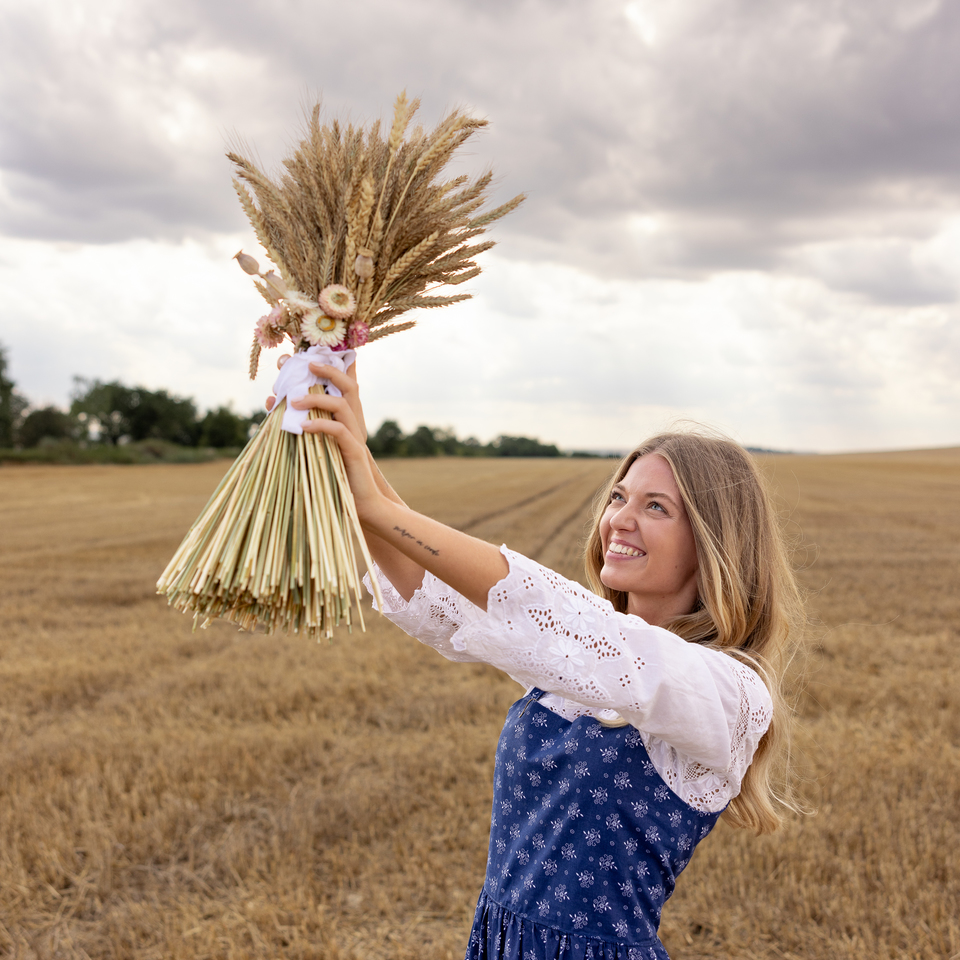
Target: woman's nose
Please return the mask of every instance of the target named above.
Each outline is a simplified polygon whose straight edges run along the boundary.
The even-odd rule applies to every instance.
[[[616,511],[611,519],[611,526],[619,530],[636,529],[636,519],[633,515],[629,505],[625,504]]]

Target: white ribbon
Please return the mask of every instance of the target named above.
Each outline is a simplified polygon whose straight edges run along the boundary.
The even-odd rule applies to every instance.
[[[295,434],[303,434],[302,426],[310,411],[293,408],[289,401],[305,396],[312,385],[319,383],[325,384],[328,395],[342,396],[341,391],[327,380],[313,374],[308,367],[312,361],[332,366],[344,372],[355,362],[356,350],[334,352],[330,347],[318,345],[292,355],[281,367],[273,388],[278,404],[284,397],[288,399],[282,422],[282,429]]]

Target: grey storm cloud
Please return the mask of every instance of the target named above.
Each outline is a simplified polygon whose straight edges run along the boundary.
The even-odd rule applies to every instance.
[[[531,196],[524,208],[497,229],[514,256],[573,263],[598,274],[621,277],[700,277],[719,270],[787,270],[884,303],[946,302],[957,295],[951,282],[910,261],[909,246],[929,236],[960,199],[960,57],[960,6],[931,0],[821,0],[772,4],[753,0],[677,0],[621,4],[604,0],[459,3],[443,0],[356,3],[130,2],[103,9],[92,1],[71,8],[43,2],[2,8],[0,98],[0,228],[9,236],[92,242],[239,230],[245,224],[230,188],[224,145],[241,137],[274,164],[295,136],[304,109],[321,90],[330,109],[362,122],[386,113],[399,88],[423,97],[422,122],[433,123],[448,107],[463,104],[493,121],[465,163],[496,166],[502,198],[525,189]],[[807,247],[879,236],[890,242],[824,255]]]

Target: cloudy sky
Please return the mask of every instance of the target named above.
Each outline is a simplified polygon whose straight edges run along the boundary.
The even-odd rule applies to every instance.
[[[272,356],[255,384],[246,380],[246,354],[262,301],[230,257],[241,247],[260,253],[232,192],[226,148],[241,141],[273,171],[302,130],[304,112],[321,94],[327,113],[362,122],[388,115],[401,88],[422,99],[421,122],[431,125],[458,104],[492,121],[460,163],[468,171],[494,165],[498,201],[524,190],[529,201],[492,231],[499,244],[485,259],[470,302],[426,315],[417,329],[363,349],[359,364],[370,419],[451,426],[461,435],[527,434],[569,447],[624,448],[679,417],[709,423],[755,446],[826,451],[960,444],[960,4],[928,0],[483,0],[209,2],[202,0],[0,0],[0,334],[16,384],[35,403],[67,403],[74,375],[142,384],[246,411],[261,403],[272,381]]]

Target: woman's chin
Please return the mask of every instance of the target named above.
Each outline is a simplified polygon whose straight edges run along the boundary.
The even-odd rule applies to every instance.
[[[623,592],[629,592],[629,578],[623,574],[626,573],[616,565],[607,562],[600,571],[599,579],[602,584],[611,590]]]

